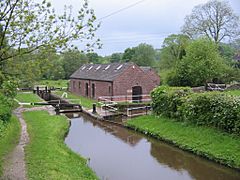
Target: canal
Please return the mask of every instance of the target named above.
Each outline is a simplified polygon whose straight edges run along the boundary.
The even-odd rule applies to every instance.
[[[66,137],[65,142],[71,149],[88,159],[88,164],[102,180],[155,180],[162,179],[166,180],[179,179],[216,180],[235,180],[240,179],[240,172],[220,165],[189,153],[155,139],[143,135],[128,129],[104,122],[94,120],[82,114],[78,114],[79,117],[68,116],[71,118],[71,125],[68,136]]]

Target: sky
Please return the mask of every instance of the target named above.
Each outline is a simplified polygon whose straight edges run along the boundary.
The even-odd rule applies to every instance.
[[[168,35],[180,33],[183,25],[185,16],[190,14],[194,6],[205,3],[209,0],[89,0],[90,7],[93,8],[98,19],[100,19],[101,25],[96,34],[100,38],[103,45],[102,49],[96,49],[95,51],[100,55],[105,56],[117,52],[124,52],[125,49],[129,47],[134,47],[142,43],[146,43],[151,45],[156,49],[161,48],[162,42]],[[81,7],[83,0],[49,0],[58,13],[63,9],[64,5],[72,5],[74,10],[76,10]],[[227,0],[236,14],[240,16],[240,0]],[[80,48],[83,47],[77,43]]]

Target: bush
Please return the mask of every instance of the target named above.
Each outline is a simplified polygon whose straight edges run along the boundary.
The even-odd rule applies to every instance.
[[[174,118],[179,116],[178,106],[179,107],[183,103],[182,98],[192,93],[192,92],[191,88],[185,87],[173,87],[165,86],[161,86],[159,87],[154,89],[151,94],[152,100],[152,105],[154,113],[158,115],[163,115],[168,117],[172,117]]]
[[[196,93],[192,93],[191,88],[185,88],[161,86],[155,89],[154,90],[151,95],[152,97],[152,104],[153,110],[155,114],[160,115],[166,116],[171,118],[175,118],[179,121],[183,121],[198,125],[202,125],[217,128],[226,132],[235,134],[240,135],[240,97],[229,95],[219,92]]]
[[[189,122],[199,125],[204,125],[208,126],[215,127],[224,131],[230,133],[240,134],[240,97],[236,97],[218,92],[213,93],[191,94],[185,98],[184,102],[179,109],[182,119]]]
[[[9,121],[9,120],[11,116],[11,105],[12,103],[8,100],[1,94],[0,95],[0,121],[5,122]]]

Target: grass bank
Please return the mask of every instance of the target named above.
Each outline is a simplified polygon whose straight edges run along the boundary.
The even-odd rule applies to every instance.
[[[230,95],[239,96],[240,96],[240,90],[231,90],[229,91],[228,91],[223,92]]]
[[[26,161],[28,173],[28,178],[37,180],[46,179],[98,179],[92,170],[86,165],[86,160],[70,150],[65,144],[64,141],[65,135],[68,130],[69,124],[64,116],[53,116],[49,115],[47,111],[33,111],[31,112],[26,112],[23,114],[28,126],[28,131],[30,138],[30,142],[27,146],[25,151],[26,153]]]
[[[141,116],[127,122],[127,126],[144,133],[162,140],[166,141],[179,147],[182,149],[190,151],[198,155],[200,155],[212,160],[226,165],[230,167],[240,169],[240,137],[234,136],[229,135],[221,132],[215,129],[191,125],[175,121],[172,119],[161,117],[157,117],[153,115],[149,115],[147,116]]]
[[[16,145],[19,139],[20,133],[20,124],[16,116],[12,115],[9,122],[5,123],[3,123],[0,119],[0,178],[2,175],[3,171],[3,167],[4,157],[10,152],[11,152]]]
[[[69,99],[70,102],[75,103],[80,103],[83,107],[91,109],[92,108],[92,104],[97,102],[97,101],[92,99],[77,95],[74,94],[70,92],[67,92],[68,95],[66,99]],[[55,94],[59,96],[63,96],[61,95],[66,91],[55,91],[51,93]]]
[[[43,101],[40,97],[35,94],[31,93],[18,93],[15,99],[18,99],[16,100],[22,103],[32,103],[39,102],[43,102]],[[31,105],[24,105],[24,107],[34,107]]]

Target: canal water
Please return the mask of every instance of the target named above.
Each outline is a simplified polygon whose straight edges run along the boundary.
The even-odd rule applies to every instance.
[[[108,123],[94,120],[82,114],[78,117],[71,117],[71,125],[69,133],[64,142],[74,151],[88,159],[88,164],[102,180],[173,180],[189,179],[206,180],[240,180],[240,172],[217,164],[209,161],[205,159],[184,151],[155,139],[143,135],[127,129]]]

